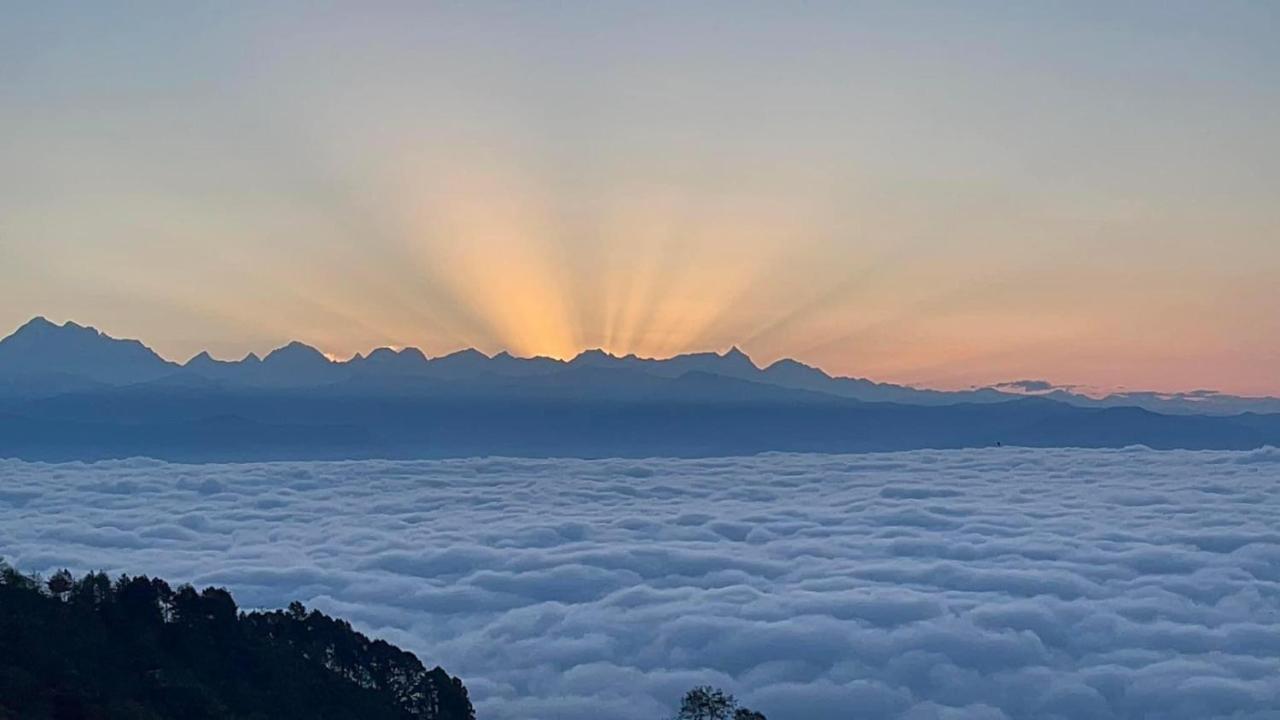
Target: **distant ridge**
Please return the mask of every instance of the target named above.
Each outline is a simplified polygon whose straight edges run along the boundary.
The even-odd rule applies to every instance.
[[[1029,394],[1080,407],[1138,407],[1159,413],[1228,415],[1241,412],[1280,413],[1280,399],[1239,397],[1202,391],[1180,394],[1132,392],[1094,398],[1040,381],[1023,381],[965,391],[939,391],[878,382],[862,378],[833,377],[818,368],[785,357],[762,369],[736,346],[724,352],[696,352],[660,359],[612,355],[600,349],[587,349],[568,361],[542,357],[522,358],[503,352],[490,356],[471,348],[432,358],[416,348],[378,348],[345,361],[332,361],[316,348],[296,340],[259,357],[252,353],[239,360],[220,360],[203,351],[182,364],[166,360],[138,340],[120,339],[70,321],[59,325],[37,316],[0,341],[0,396],[36,397],[157,382],[187,386],[204,382],[230,389],[318,389],[360,391],[455,392],[459,389],[439,386],[462,382],[480,393],[513,386],[575,388],[578,395],[596,393],[618,398],[651,391],[663,380],[673,380],[692,374],[721,377],[804,393],[858,401],[938,406],[966,403],[1002,403],[1026,398]]]
[[[135,341],[118,340],[78,325],[38,321],[0,343],[0,458],[48,461],[83,461],[140,456],[183,462],[485,456],[572,457],[726,456],[772,451],[832,453],[986,447],[999,445],[1211,449],[1247,449],[1280,444],[1280,414],[1170,415],[1135,407],[1082,407],[1046,397],[1007,395],[990,391],[942,393],[835,377],[794,361],[781,361],[761,370],[741,352],[697,353],[659,361],[590,351],[568,361],[463,351],[433,359],[413,350],[378,350],[337,363],[310,346],[293,342],[262,357],[219,362],[203,352],[183,365],[170,363]]]
[[[41,316],[37,316],[0,341],[0,376],[11,382],[29,379],[33,381],[60,376],[90,384],[122,385],[153,380],[176,371],[179,366],[164,359],[137,340],[119,340],[106,335],[91,327],[82,326],[70,321],[58,326]]]

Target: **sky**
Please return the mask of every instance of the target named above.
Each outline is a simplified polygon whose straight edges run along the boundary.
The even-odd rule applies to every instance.
[[[566,357],[588,347],[652,356],[739,346],[761,363],[790,356],[838,373],[949,389],[1033,377],[1092,387],[1280,393],[1280,4],[1201,2],[480,3],[25,3],[6,8],[0,28],[0,333],[38,314],[142,339],[166,357],[237,357],[299,339],[341,358],[379,346],[417,346],[433,356],[464,347]]]

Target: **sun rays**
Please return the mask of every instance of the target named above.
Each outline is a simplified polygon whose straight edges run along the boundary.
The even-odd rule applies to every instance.
[[[402,244],[426,283],[430,283],[446,305],[464,319],[470,341],[484,351],[506,350],[518,355],[568,358],[588,348],[602,348],[614,354],[662,357],[689,351],[727,347],[752,326],[734,311],[744,309],[743,299],[766,293],[771,274],[779,272],[767,262],[781,253],[788,238],[785,221],[766,221],[737,207],[694,209],[691,203],[657,193],[609,203],[584,232],[581,221],[534,190],[536,183],[517,174],[472,172],[451,181],[448,192],[417,197],[406,192]]]

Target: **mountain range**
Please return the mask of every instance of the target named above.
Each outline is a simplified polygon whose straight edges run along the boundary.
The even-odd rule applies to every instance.
[[[44,396],[77,390],[153,382],[186,383],[208,382],[230,388],[293,388],[333,386],[349,383],[370,388],[376,382],[412,384],[416,381],[463,381],[547,377],[589,369],[605,371],[623,370],[671,380],[694,371],[756,383],[864,401],[928,405],[999,402],[1034,396],[1086,407],[1139,407],[1161,413],[1227,415],[1245,412],[1280,413],[1280,398],[1235,396],[1202,389],[1183,393],[1129,392],[1093,397],[1039,381],[1020,381],[963,391],[931,390],[852,377],[834,377],[821,370],[792,359],[781,359],[761,369],[736,346],[724,353],[700,352],[659,359],[612,355],[598,349],[587,350],[567,361],[545,357],[519,358],[503,352],[490,356],[471,348],[432,358],[416,348],[379,348],[346,361],[333,361],[315,348],[295,340],[260,357],[252,352],[239,360],[217,360],[204,351],[181,364],[165,359],[137,340],[114,338],[96,329],[69,322],[59,325],[37,316],[0,342],[0,394]]]
[[[163,358],[137,340],[118,339],[72,322],[58,325],[38,316],[0,342],[0,456],[63,460],[144,455],[183,460],[376,457],[428,457],[471,454],[546,455],[709,455],[780,450],[853,451],[1004,444],[1237,448],[1280,443],[1280,399],[1239,397],[1203,391],[1183,394],[1127,393],[1095,398],[1035,380],[951,393],[832,375],[788,358],[760,368],[738,348],[655,359],[588,350],[569,360],[487,355],[471,348],[431,359],[417,348],[383,349],[335,362],[315,348],[296,341],[265,354],[226,362],[201,353],[181,364]]]

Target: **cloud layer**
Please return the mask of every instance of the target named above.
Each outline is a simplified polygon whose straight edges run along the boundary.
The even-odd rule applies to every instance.
[[[485,720],[527,718],[651,720],[667,716],[681,691],[701,682],[724,686],[775,720],[846,717],[928,719],[1277,718],[1280,691],[1280,450],[1226,453],[993,449],[852,456],[773,455],[711,460],[598,461],[489,459],[419,462],[288,463],[187,466],[142,460],[60,466],[0,460],[0,554],[24,570],[105,568],[230,587],[244,605],[279,606],[298,598],[414,651],[465,679]]]

